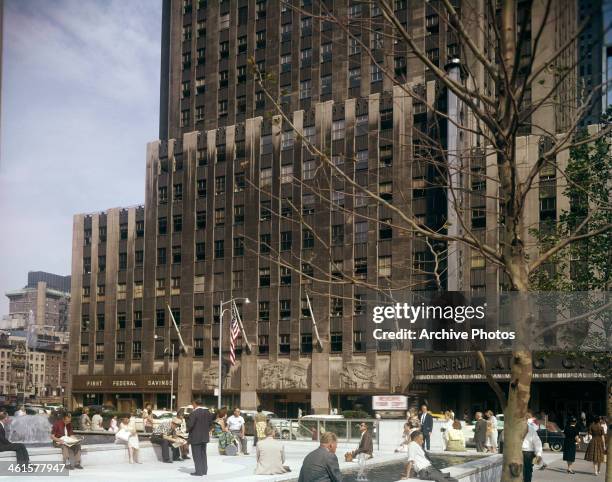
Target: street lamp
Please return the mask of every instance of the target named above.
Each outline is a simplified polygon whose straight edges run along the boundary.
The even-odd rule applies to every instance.
[[[172,347],[171,356],[171,385],[170,412],[172,412],[173,406],[173,398],[174,376],[174,357],[175,347],[174,343],[171,343],[171,349]],[[156,334],[153,339],[157,340],[164,341],[164,337]],[[164,348],[163,354],[167,356],[169,348]]]
[[[222,395],[222,346],[223,320],[223,316],[226,311],[231,308],[234,303],[238,300],[242,300],[247,304],[251,303],[248,297],[246,298],[232,298],[226,302],[221,301],[220,306],[219,329],[219,344],[218,379],[217,408],[220,409],[222,405],[221,399]],[[229,305],[231,306],[227,308],[224,308],[224,305]]]

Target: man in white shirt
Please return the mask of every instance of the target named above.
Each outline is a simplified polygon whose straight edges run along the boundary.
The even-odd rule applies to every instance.
[[[227,422],[228,428],[233,435],[240,441],[241,445],[241,451],[244,455],[248,455],[247,448],[247,440],[245,434],[245,422],[244,418],[240,414],[240,408],[235,408],[232,416],[228,417]]]
[[[539,462],[542,457],[542,443],[538,435],[536,427],[531,423],[527,422],[527,433],[522,443],[523,459],[523,478],[524,482],[531,482],[532,480],[534,458]]]
[[[418,479],[423,480],[439,482],[458,482],[456,479],[434,467],[423,449],[424,437],[422,432],[417,430],[410,435],[411,441],[408,445],[408,462],[406,468],[406,476],[410,478],[413,469]]]

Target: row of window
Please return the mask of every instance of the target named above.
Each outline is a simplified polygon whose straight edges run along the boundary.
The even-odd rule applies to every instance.
[[[121,223],[119,227],[119,240],[128,240],[128,223]],[[136,221],[135,226],[135,233],[137,238],[140,238],[144,237],[144,221]],[[106,224],[98,227],[98,238],[100,242],[106,242],[107,238],[107,228]],[[84,245],[87,246],[91,245],[92,239],[92,232],[91,228],[85,228],[83,232],[84,236]]]

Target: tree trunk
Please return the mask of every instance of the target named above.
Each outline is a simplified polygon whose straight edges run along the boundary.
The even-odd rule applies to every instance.
[[[606,482],[612,482],[612,462],[610,459],[610,449],[612,446],[612,430],[608,429],[606,443],[606,447],[608,451],[606,469]],[[606,411],[608,428],[609,428],[612,423],[612,382],[609,377],[607,380],[607,402]]]

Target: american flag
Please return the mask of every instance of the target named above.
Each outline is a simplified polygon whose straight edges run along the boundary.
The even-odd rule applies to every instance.
[[[240,330],[237,318],[236,308],[233,304],[231,311],[232,317],[231,316],[230,337],[230,352],[229,356],[231,365],[234,366],[235,364],[235,349],[236,341],[240,334]]]

